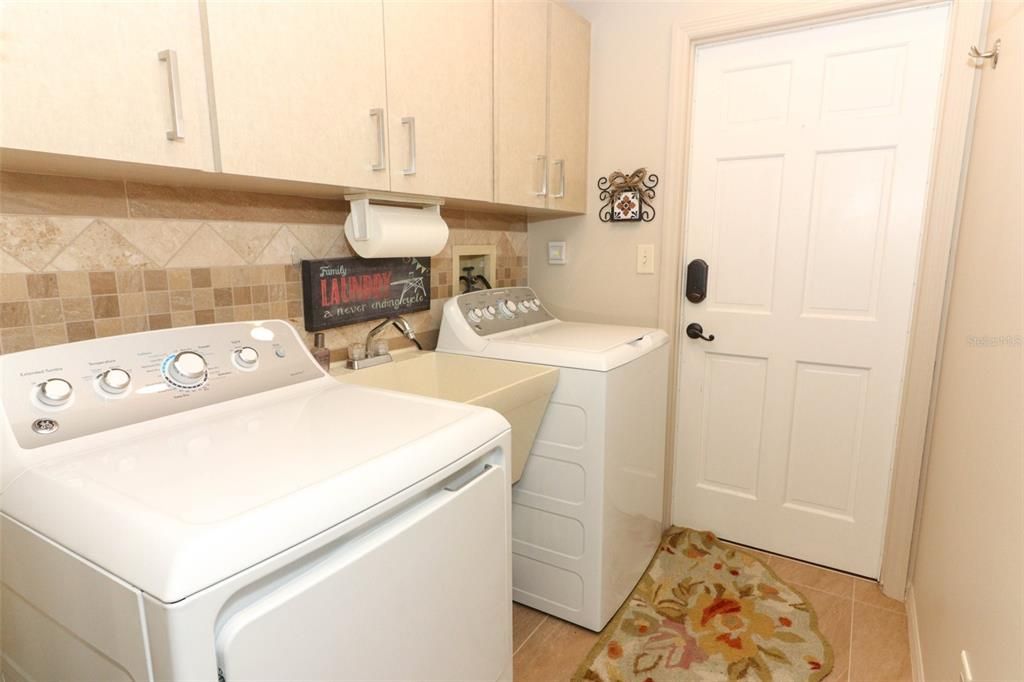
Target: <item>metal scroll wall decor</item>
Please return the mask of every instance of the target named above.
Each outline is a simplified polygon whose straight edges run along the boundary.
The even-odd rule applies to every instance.
[[[629,175],[616,171],[607,176],[599,179],[597,185],[600,191],[599,198],[604,204],[598,213],[602,222],[649,222],[653,220],[656,213],[652,203],[659,180],[657,175],[648,173],[647,168],[639,168]]]

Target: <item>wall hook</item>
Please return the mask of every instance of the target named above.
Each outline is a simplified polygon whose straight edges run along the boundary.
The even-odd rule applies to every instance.
[[[971,46],[969,52],[969,56],[976,59],[992,59],[992,66],[994,70],[997,67],[1001,45],[1001,39],[997,39],[995,42],[992,50],[986,52],[982,52],[975,46]]]

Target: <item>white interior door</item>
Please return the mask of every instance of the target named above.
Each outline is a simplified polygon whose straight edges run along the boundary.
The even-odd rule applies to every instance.
[[[701,47],[696,52],[685,259],[703,258],[710,266],[706,299],[698,304],[683,300],[683,325],[698,322],[714,341],[682,337],[679,430],[673,505],[673,522],[712,530],[724,538],[868,576],[878,575],[896,430],[943,63],[949,6],[940,5]]]

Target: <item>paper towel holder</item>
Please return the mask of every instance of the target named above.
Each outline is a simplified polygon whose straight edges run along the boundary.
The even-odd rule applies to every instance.
[[[385,192],[361,192],[343,196],[350,203],[353,232],[353,238],[358,241],[367,241],[369,237],[369,215],[372,208],[370,203],[402,206],[424,210],[440,215],[440,207],[445,203],[443,198],[422,196]]]

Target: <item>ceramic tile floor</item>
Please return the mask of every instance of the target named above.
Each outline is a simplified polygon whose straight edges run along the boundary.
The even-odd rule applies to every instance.
[[[766,562],[780,578],[794,586],[812,603],[818,616],[820,629],[833,646],[835,662],[829,681],[882,682],[908,681],[912,680],[906,617],[903,603],[885,597],[875,583],[796,561],[746,549]],[[513,621],[514,675],[516,682],[561,682],[569,680],[596,640],[597,634],[518,604],[514,604]]]

